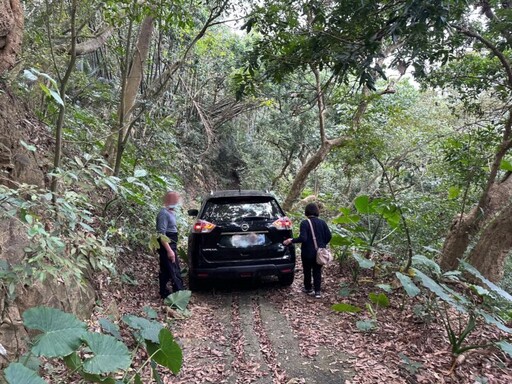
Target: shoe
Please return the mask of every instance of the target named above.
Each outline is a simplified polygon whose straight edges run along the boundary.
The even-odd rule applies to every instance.
[[[314,295],[315,298],[320,299],[321,297],[321,293],[319,292],[315,292]]]
[[[313,289],[309,289],[309,290],[305,288],[302,288],[302,292],[306,294],[311,295],[314,293]]]

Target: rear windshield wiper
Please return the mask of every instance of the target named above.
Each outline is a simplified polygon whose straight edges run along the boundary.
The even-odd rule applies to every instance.
[[[239,219],[240,220],[270,220],[271,218],[263,216],[244,216]]]

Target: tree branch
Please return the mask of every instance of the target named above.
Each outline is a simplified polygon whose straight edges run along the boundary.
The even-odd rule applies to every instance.
[[[507,75],[508,81],[509,86],[512,87],[512,68],[509,61],[503,53],[490,41],[475,31],[468,29],[468,28],[455,25],[452,25],[453,28],[467,36],[472,37],[476,39],[486,46],[500,61]]]

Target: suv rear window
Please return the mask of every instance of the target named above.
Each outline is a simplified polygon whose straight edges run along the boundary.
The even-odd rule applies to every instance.
[[[242,198],[234,198],[212,199],[207,202],[203,211],[202,219],[212,222],[231,222],[246,219],[274,219],[284,216],[276,201],[271,198],[251,198],[244,197]]]

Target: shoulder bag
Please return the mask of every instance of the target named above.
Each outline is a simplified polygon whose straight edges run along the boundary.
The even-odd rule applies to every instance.
[[[333,261],[333,257],[331,252],[330,249],[326,248],[319,248],[317,242],[316,237],[312,223],[310,219],[308,219],[309,224],[311,229],[314,245],[316,252],[316,260],[317,264],[322,265],[326,265]]]

